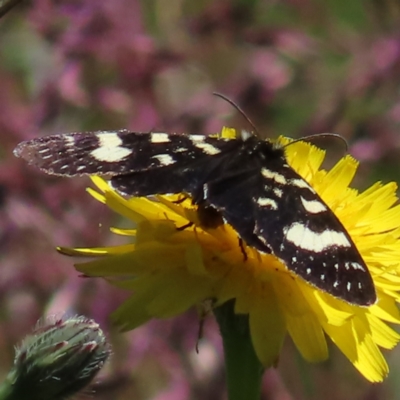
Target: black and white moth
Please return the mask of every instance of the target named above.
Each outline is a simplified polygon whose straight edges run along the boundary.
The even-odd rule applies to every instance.
[[[105,175],[110,178],[110,185],[120,193],[131,196],[145,196],[159,194],[185,193],[190,195],[196,205],[214,210],[236,230],[241,239],[258,251],[275,255],[287,268],[310,284],[353,305],[368,306],[377,302],[374,284],[367,267],[349,234],[335,215],[315,191],[287,162],[284,148],[245,132],[235,139],[195,135],[184,135],[161,133],[139,133],[122,130],[64,134],[44,137],[20,143],[14,151],[15,155],[24,159],[49,174],[65,176],[88,175]]]

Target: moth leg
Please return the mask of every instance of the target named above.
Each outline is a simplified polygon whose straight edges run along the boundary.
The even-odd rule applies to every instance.
[[[197,354],[199,353],[199,343],[202,338],[203,338],[204,334],[204,329],[206,318],[211,314],[214,307],[215,302],[216,304],[216,299],[208,299],[203,301],[196,307],[198,308],[199,320],[198,332],[197,337],[195,349]]]
[[[182,225],[184,226],[176,227],[177,232],[178,231],[182,231],[194,225],[194,223],[192,222],[187,222],[189,223]]]
[[[238,237],[238,242],[241,252],[243,256],[243,261],[247,261],[248,257],[245,249],[245,245],[243,239],[240,237]]]
[[[173,201],[172,203],[176,204],[180,204],[182,203],[190,197],[186,195],[183,195],[182,197],[177,200]]]

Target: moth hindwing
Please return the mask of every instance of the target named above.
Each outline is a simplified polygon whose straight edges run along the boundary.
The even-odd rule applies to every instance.
[[[13,153],[49,174],[68,176],[93,174],[110,176],[110,183],[117,191],[130,196],[141,196],[184,192],[191,196],[194,203],[206,209],[213,209],[236,230],[239,236],[249,245],[261,252],[272,254],[279,258],[286,267],[312,285],[351,304],[366,306],[376,303],[375,287],[367,267],[349,234],[335,215],[315,191],[287,162],[283,148],[246,133],[235,139],[196,135],[184,135],[161,133],[140,133],[123,130],[76,133],[44,137],[20,143]]]

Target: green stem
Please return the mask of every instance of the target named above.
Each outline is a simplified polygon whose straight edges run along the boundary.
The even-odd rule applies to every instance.
[[[13,395],[13,389],[8,379],[5,380],[5,381],[0,384],[0,400],[12,400],[14,396]]]
[[[260,400],[263,371],[264,370],[254,351],[249,330],[248,320],[247,316],[234,314],[234,301],[229,301],[214,310],[221,333],[223,341],[228,392],[228,400]]]

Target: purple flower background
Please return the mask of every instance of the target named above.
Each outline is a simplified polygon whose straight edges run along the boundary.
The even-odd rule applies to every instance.
[[[332,0],[312,2],[308,0],[254,1],[115,0],[106,2],[86,0],[37,0],[17,7],[0,20],[0,315],[0,372],[4,377],[13,361],[13,345],[27,333],[41,315],[67,312],[83,314],[96,319],[109,334],[115,355],[102,373],[95,399],[154,399],[159,400],[226,399],[221,344],[213,317],[207,318],[199,355],[195,350],[199,322],[194,310],[176,319],[152,322],[132,332],[120,334],[110,324],[108,316],[128,295],[100,280],[80,278],[73,268],[73,261],[56,253],[55,246],[96,246],[122,243],[122,239],[110,234],[108,227],[125,223],[85,194],[89,179],[63,179],[43,175],[11,155],[17,142],[39,136],[70,131],[130,129],[137,131],[152,131],[208,133],[219,131],[222,125],[250,129],[245,120],[227,103],[211,94],[215,91],[223,93],[239,104],[265,137],[275,137],[281,134],[294,137],[324,132],[337,132],[348,140],[351,153],[362,161],[356,184],[362,189],[375,180],[399,180],[400,102],[400,4],[392,0]],[[369,385],[332,345],[330,361],[316,365],[306,364],[288,340],[284,347],[278,369],[266,372],[263,393],[267,399],[392,399],[398,385],[396,379],[400,371],[399,350],[388,353],[391,375],[383,385]],[[330,148],[328,164],[343,155],[343,148],[334,139],[317,143]]]

